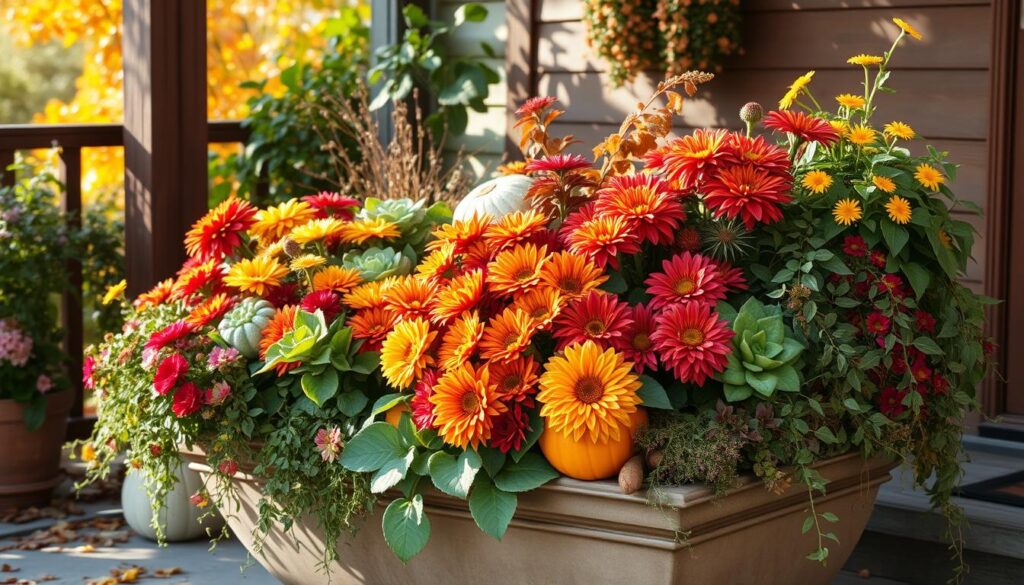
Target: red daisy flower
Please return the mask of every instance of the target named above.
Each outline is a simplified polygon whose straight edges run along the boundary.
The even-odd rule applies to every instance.
[[[596,213],[624,217],[640,239],[656,244],[671,243],[679,223],[685,220],[685,212],[677,197],[670,192],[668,184],[658,176],[647,174],[617,176],[610,179],[607,186],[599,191],[595,209]]]
[[[653,312],[647,305],[639,304],[632,307],[632,324],[623,331],[623,335],[613,341],[614,346],[624,357],[628,361],[633,362],[636,373],[643,374],[645,370],[657,371],[658,367],[657,356],[653,348],[651,338],[655,325]]]
[[[430,428],[434,428],[434,405],[430,402],[430,397],[433,393],[433,387],[436,383],[439,377],[437,371],[432,368],[428,368],[423,371],[421,379],[414,385],[414,395],[410,402],[412,414],[412,419],[418,429],[422,430]]]
[[[683,305],[673,305],[663,312],[650,338],[665,367],[671,369],[675,378],[684,383],[692,383],[702,386],[709,377],[725,370],[728,355],[732,353],[731,341],[733,334],[726,321],[721,320],[711,306],[697,303],[690,303]]]
[[[491,432],[490,447],[499,449],[503,453],[519,450],[525,442],[527,433],[532,430],[529,424],[529,415],[520,404],[515,404],[493,420]]]
[[[867,316],[866,323],[866,330],[871,334],[879,336],[884,335],[889,332],[891,323],[889,318],[881,313],[876,311]]]
[[[582,224],[579,228],[569,234],[566,239],[567,246],[570,251],[586,256],[599,266],[609,265],[618,270],[618,262],[617,255],[622,254],[637,254],[640,250],[640,244],[635,232],[631,228],[624,217],[596,217]]]
[[[796,136],[802,141],[817,142],[827,146],[837,141],[839,137],[838,132],[825,120],[794,110],[772,111],[765,118],[763,122],[764,127],[780,132],[790,133]]]
[[[914,362],[911,368],[911,373],[915,380],[920,384],[930,381],[932,377],[932,371],[928,366],[924,357],[920,355]]]
[[[167,395],[177,384],[181,378],[188,370],[188,363],[186,359],[178,353],[174,353],[161,361],[156,370],[153,383],[154,390],[161,396]]]
[[[530,161],[524,169],[528,172],[551,172],[560,174],[587,168],[591,168],[591,164],[584,156],[577,154],[557,154],[555,155]]]
[[[775,174],[788,174],[791,168],[791,164],[787,153],[782,149],[766,140],[761,136],[751,138],[739,133],[732,132],[725,146],[725,159],[732,164],[751,164]]]
[[[719,276],[717,263],[706,256],[684,252],[662,262],[662,272],[652,274],[645,281],[648,293],[653,297],[650,303],[651,308],[657,310],[674,304],[698,301],[704,304],[714,305],[718,301],[724,299],[727,291]]]
[[[660,147],[653,150],[645,155],[645,161],[648,169],[662,169],[674,189],[689,192],[699,188],[706,177],[712,173],[727,153],[724,146],[728,138],[728,131],[720,130],[697,129],[692,135],[677,138]]]
[[[554,322],[553,335],[558,342],[557,349],[562,349],[571,344],[581,344],[588,340],[593,340],[601,349],[606,349],[623,336],[633,321],[629,305],[620,301],[613,295],[591,290],[587,296],[568,305]]]
[[[174,395],[172,409],[175,415],[180,418],[188,416],[195,413],[202,407],[204,392],[198,388],[191,382],[186,382],[180,386]]]
[[[875,250],[870,253],[869,259],[871,263],[876,267],[880,269],[885,269],[887,261],[887,256],[883,251],[879,250]]]
[[[949,391],[950,385],[948,379],[938,373],[934,373],[932,380],[932,390],[935,394],[944,395]]]
[[[712,210],[716,217],[741,218],[747,230],[753,230],[757,222],[768,224],[782,219],[782,212],[777,205],[787,203],[792,200],[789,194],[790,185],[788,179],[778,175],[773,175],[752,165],[748,164],[721,169],[706,184],[704,201]]]
[[[865,257],[868,253],[868,247],[865,240],[860,235],[849,235],[844,238],[843,253],[852,257]]]
[[[901,299],[906,297],[906,292],[902,278],[898,275],[894,274],[886,274],[875,283],[876,292],[884,291],[897,298]]]
[[[321,219],[329,217],[332,217],[344,220],[351,220],[354,216],[354,210],[360,206],[359,200],[334,192],[323,191],[317,194],[305,196],[301,199],[317,211],[316,217]]]
[[[908,408],[903,404],[903,400],[907,393],[905,390],[898,390],[894,387],[890,386],[883,389],[879,395],[878,406],[883,415],[891,419],[895,419],[904,413]]]
[[[935,332],[937,322],[934,316],[927,312],[918,309],[914,314],[915,323],[919,331],[931,334]]]
[[[727,262],[722,262],[718,265],[717,272],[718,277],[728,292],[739,292],[747,289],[748,287],[742,268],[734,266]]]
[[[535,96],[524,101],[516,111],[515,114],[518,117],[523,117],[539,113],[556,102],[558,98],[551,96]]]
[[[594,219],[596,214],[596,201],[590,201],[567,215],[560,228],[558,234],[559,241],[564,245],[568,245],[567,243],[571,235],[585,224]]]
[[[698,230],[692,227],[685,227],[677,232],[676,241],[676,246],[684,251],[696,252],[702,249],[702,239]]]
[[[329,325],[342,310],[341,297],[333,291],[328,289],[308,293],[300,302],[300,308],[304,311],[311,313],[315,313],[318,308],[323,312],[325,320]]]
[[[241,244],[242,240],[241,236],[256,220],[257,209],[246,201],[231,197],[223,202],[194,224],[184,238],[188,255],[206,260],[223,258],[231,253],[234,248]]]
[[[159,350],[168,345],[188,335],[193,331],[193,327],[184,320],[179,320],[152,334],[143,349],[152,350]]]

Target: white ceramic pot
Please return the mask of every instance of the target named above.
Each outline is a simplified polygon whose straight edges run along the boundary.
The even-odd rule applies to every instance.
[[[199,474],[191,469],[183,462],[177,469],[177,481],[172,491],[167,495],[164,506],[159,516],[167,542],[177,542],[194,540],[221,529],[225,523],[220,515],[214,510],[212,515],[208,514],[212,508],[199,509],[190,503],[190,496],[201,488],[203,484]],[[126,475],[122,488],[121,497],[124,517],[127,523],[136,533],[150,540],[157,540],[157,535],[152,523],[153,515],[151,501],[146,489],[146,479],[141,471],[132,470]],[[206,517],[199,521],[205,513]]]

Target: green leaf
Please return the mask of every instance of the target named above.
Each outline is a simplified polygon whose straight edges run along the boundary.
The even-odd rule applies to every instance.
[[[881,229],[882,235],[892,255],[897,256],[909,240],[909,234],[907,230],[887,219],[883,219],[879,225]]]
[[[482,461],[479,455],[473,450],[465,450],[457,458],[450,454],[442,451],[434,453],[429,459],[429,468],[431,479],[437,489],[449,495],[462,499],[466,498],[477,474],[482,465]]]
[[[303,374],[301,378],[301,387],[306,396],[318,406],[323,406],[324,402],[334,396],[337,392],[339,384],[337,372],[333,367],[328,367],[321,373],[317,375],[310,373]]]
[[[396,499],[389,504],[383,515],[382,526],[384,537],[388,545],[402,562],[407,562],[422,550],[428,541],[430,534],[430,523],[423,510],[423,503],[421,494],[415,494],[412,499],[402,498]]]
[[[907,277],[915,293],[916,298],[919,299],[924,295],[931,281],[931,276],[928,270],[923,267],[919,264],[913,262],[909,262],[902,265],[902,270]]]
[[[352,471],[363,472],[376,471],[393,459],[404,457],[406,450],[402,445],[397,429],[385,422],[375,422],[364,428],[351,439],[344,447],[340,461],[343,467]]]
[[[509,492],[523,492],[535,489],[560,475],[553,469],[543,457],[535,453],[526,453],[520,460],[507,464],[494,479],[494,483],[499,489]]]
[[[666,391],[662,385],[655,379],[647,375],[641,375],[640,378],[642,385],[637,394],[642,400],[642,405],[648,408],[672,410],[673,408]]]
[[[393,407],[405,401],[409,396],[410,394],[394,393],[382,396],[376,400],[371,411],[371,416],[375,416],[378,414],[388,411]]]
[[[602,290],[616,294],[621,294],[627,291],[628,286],[620,271],[614,270],[609,270],[606,275],[610,278],[599,287]]]
[[[736,385],[725,383],[723,387],[725,397],[727,402],[738,402],[748,398],[752,395],[753,390],[750,386],[744,385]]]
[[[497,539],[501,540],[515,512],[517,505],[517,496],[513,493],[509,493],[498,489],[486,475],[480,475],[476,481],[469,496],[469,507],[474,520],[478,527],[483,531]]]
[[[507,456],[498,449],[490,447],[481,447],[478,451],[483,467],[492,478],[499,473],[506,460]]]
[[[380,361],[380,353],[375,351],[365,351],[357,354],[351,363],[350,369],[356,373],[369,375],[375,371],[379,365]]]
[[[924,353],[930,355],[943,355],[944,351],[939,347],[935,341],[928,337],[916,337],[913,342],[913,346],[920,350]]]
[[[838,442],[838,441],[833,432],[827,427],[822,426],[815,430],[815,435],[818,439],[827,444],[834,444]]]
[[[416,452],[416,448],[409,448],[404,456],[392,459],[385,463],[374,475],[371,479],[370,485],[372,493],[383,493],[398,484],[406,475],[415,458]]]
[[[487,18],[488,11],[485,7],[477,3],[466,3],[461,6],[455,11],[454,18],[454,26],[460,26],[466,22],[480,22]]]
[[[339,410],[348,417],[355,417],[362,412],[368,402],[368,397],[361,391],[357,389],[341,393],[337,401]]]

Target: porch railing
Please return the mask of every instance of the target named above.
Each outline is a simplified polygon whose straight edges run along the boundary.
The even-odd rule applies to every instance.
[[[80,125],[0,125],[0,186],[13,185],[16,179],[14,173],[6,171],[7,167],[14,163],[16,150],[59,148],[59,177],[64,186],[61,198],[61,206],[72,225],[80,226],[82,205],[81,192],[81,156],[83,148],[124,146],[124,127],[119,124],[84,124]],[[64,336],[63,344],[71,359],[68,365],[69,376],[75,396],[68,433],[70,439],[87,436],[91,430],[92,418],[84,415],[84,392],[81,374],[83,347],[82,271],[79,261],[70,261],[67,267],[71,288],[63,294],[60,311]],[[208,143],[245,143],[249,132],[235,121],[208,122]]]

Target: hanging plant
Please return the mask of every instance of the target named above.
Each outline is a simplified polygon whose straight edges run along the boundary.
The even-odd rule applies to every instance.
[[[688,0],[657,0],[657,8],[655,13],[662,39],[662,57],[669,75],[681,73],[691,69],[720,72],[722,61],[728,56],[740,53],[740,11],[739,0],[706,0],[699,2]]]
[[[661,46],[654,14],[657,4],[657,0],[586,0],[584,4],[584,20],[588,28],[587,40],[590,47],[610,65],[609,73],[614,83],[618,86],[633,79],[639,71],[661,68]]]

